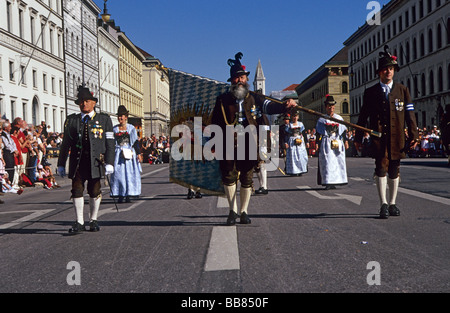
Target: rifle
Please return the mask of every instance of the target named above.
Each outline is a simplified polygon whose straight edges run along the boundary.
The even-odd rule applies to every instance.
[[[315,115],[335,122],[367,132],[376,137],[381,138],[382,134],[379,132],[363,127],[359,125],[348,122],[334,118],[316,111],[302,107],[302,106],[298,105],[296,108],[305,112],[309,114]],[[269,100],[277,103],[284,104],[282,101],[268,96],[263,95],[265,98]]]

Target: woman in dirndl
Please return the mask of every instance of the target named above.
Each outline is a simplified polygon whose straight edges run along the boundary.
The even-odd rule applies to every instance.
[[[127,123],[128,119],[128,110],[121,104],[118,109],[118,116],[119,124],[113,128],[116,145],[115,150],[114,172],[111,176],[111,196],[118,199],[118,203],[125,202],[131,202],[131,198],[138,198],[141,193],[141,174],[142,170],[140,162],[142,162],[142,154],[140,153],[139,140],[136,129],[133,125]]]
[[[316,129],[321,138],[319,142],[318,175],[318,185],[325,186],[326,189],[335,189],[337,185],[344,185],[348,184],[346,166],[346,149],[348,149],[348,142],[346,138],[347,127],[346,126],[335,121],[330,120],[321,116],[317,122]],[[330,117],[343,121],[343,118],[339,115],[334,113],[336,101],[334,101],[334,97],[327,95],[325,103],[327,114]]]
[[[292,119],[289,125],[289,138],[287,143],[286,160],[286,174],[293,176],[299,176],[303,174],[308,172],[308,154],[307,152],[308,144],[305,140],[303,133],[305,130],[304,124],[298,120],[299,118],[299,112],[295,110],[292,114]]]

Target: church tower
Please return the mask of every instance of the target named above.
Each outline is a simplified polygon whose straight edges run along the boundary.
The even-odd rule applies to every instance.
[[[265,79],[264,74],[262,68],[261,62],[259,59],[258,64],[255,72],[255,76],[253,84],[254,86],[254,91],[260,93],[265,94]]]

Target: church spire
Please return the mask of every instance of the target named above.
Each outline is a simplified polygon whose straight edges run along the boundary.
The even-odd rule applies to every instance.
[[[263,94],[265,94],[265,79],[261,63],[260,59],[258,62],[258,64],[255,72],[255,76],[253,84],[254,86],[254,91],[256,92],[260,92]]]

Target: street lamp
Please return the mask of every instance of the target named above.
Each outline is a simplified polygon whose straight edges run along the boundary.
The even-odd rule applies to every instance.
[[[109,0],[104,0],[104,10],[102,15],[101,16],[103,21],[106,23],[110,21],[111,16],[108,12],[107,7],[107,1]]]

